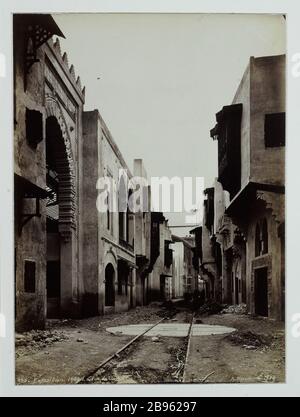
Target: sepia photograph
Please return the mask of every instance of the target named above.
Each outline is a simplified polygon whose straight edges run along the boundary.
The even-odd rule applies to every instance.
[[[13,13],[13,89],[15,340],[15,385],[206,384],[281,384],[286,382],[285,319],[285,155],[286,131],[286,14],[254,13]]]

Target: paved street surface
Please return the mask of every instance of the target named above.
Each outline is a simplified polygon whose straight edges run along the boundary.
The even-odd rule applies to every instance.
[[[166,316],[168,317],[163,323],[141,338],[85,381],[89,383],[119,383],[123,384],[140,383],[170,383],[174,382],[221,383],[284,382],[284,331],[283,324],[266,319],[255,318],[241,314],[216,314],[208,316],[195,316],[188,349],[188,332],[193,314],[189,310],[179,309],[171,314],[156,304],[127,312],[104,317],[97,317],[81,320],[49,321],[47,331],[34,331],[16,336],[16,384],[77,384],[91,371],[95,370],[99,364],[113,354],[140,333]],[[229,328],[226,333],[221,334],[221,325]],[[132,325],[139,325],[139,332],[132,330]],[[206,335],[208,330],[216,329],[213,335]],[[178,331],[173,331],[178,323]],[[128,327],[113,328],[130,325],[128,332]]]

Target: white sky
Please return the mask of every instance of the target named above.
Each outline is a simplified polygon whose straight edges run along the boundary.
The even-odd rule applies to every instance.
[[[205,185],[210,187],[217,174],[217,145],[208,135],[215,122],[215,114],[225,105],[230,104],[251,56],[275,55],[285,53],[285,21],[281,15],[160,14],[61,14],[53,16],[67,39],[61,39],[62,51],[67,51],[69,64],[74,63],[76,73],[86,87],[86,101],[85,110],[99,109],[123,155],[129,167],[133,168],[133,158],[143,158],[149,176],[205,177]],[[184,214],[169,214],[170,224],[184,224]],[[177,234],[184,235],[190,229],[175,229]]]

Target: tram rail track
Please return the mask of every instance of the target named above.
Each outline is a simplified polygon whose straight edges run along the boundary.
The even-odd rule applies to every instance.
[[[118,361],[120,357],[121,353],[125,353],[127,349],[131,347],[144,336],[160,324],[169,319],[166,316],[158,321],[150,327],[140,333],[111,355],[104,360],[98,365],[92,369],[91,369],[82,377],[75,383],[80,384],[90,383],[90,379],[92,378],[100,371],[108,365],[114,360]],[[185,378],[185,372],[190,346],[190,341],[192,333],[192,329],[194,318],[194,314],[192,314],[192,318],[189,322],[189,327],[188,334],[185,339],[187,346],[185,352],[185,356],[182,368],[181,368],[180,372],[182,376],[178,382],[184,382]]]

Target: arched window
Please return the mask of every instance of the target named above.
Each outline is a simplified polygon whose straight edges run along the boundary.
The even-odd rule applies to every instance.
[[[260,235],[260,227],[258,222],[256,226],[255,237],[255,255],[256,257],[260,256],[261,252],[261,248]]]
[[[126,178],[122,175],[119,180],[118,208],[119,210],[119,239],[122,241],[126,241],[127,230],[126,227],[127,226],[126,222],[127,214],[127,185],[125,179]]]
[[[133,214],[131,210],[130,209],[129,205],[127,205],[126,218],[126,242],[132,246],[133,245],[134,237],[134,226],[132,214]],[[129,189],[128,194],[128,201],[130,201],[130,199],[133,193],[133,189]]]
[[[107,197],[107,228],[109,231],[111,227],[110,216],[110,196],[108,192]]]
[[[268,230],[267,223],[266,219],[264,219],[262,225],[262,237],[261,241],[262,243],[262,254],[267,254],[268,252]]]
[[[255,255],[256,257],[261,256],[268,253],[268,230],[267,223],[266,219],[261,220],[263,221],[258,222],[256,226],[255,237]]]
[[[108,264],[105,269],[105,306],[114,306],[115,302],[115,292],[114,288],[115,274],[114,268],[113,268],[112,264]]]

